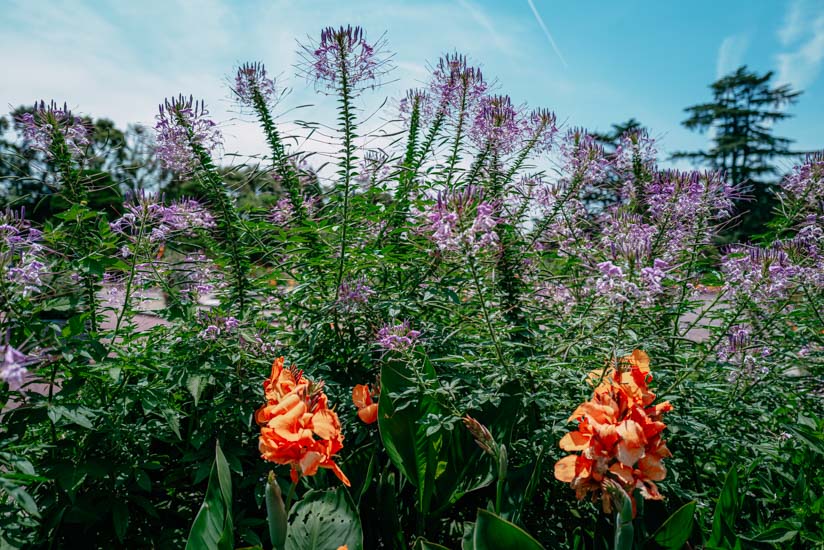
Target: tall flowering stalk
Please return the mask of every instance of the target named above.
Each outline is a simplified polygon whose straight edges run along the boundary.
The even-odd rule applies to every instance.
[[[257,117],[262,127],[272,154],[273,167],[280,181],[287,191],[292,209],[300,225],[305,221],[306,211],[303,202],[302,191],[299,178],[291,162],[271,113],[271,108],[277,103],[278,97],[277,87],[274,79],[270,77],[262,63],[246,63],[239,68],[235,76],[233,92],[238,103],[243,107],[253,110]]]
[[[466,57],[456,53],[445,55],[439,61],[432,78],[431,87],[434,96],[438,98],[438,112],[452,119],[455,129],[450,153],[447,162],[445,178],[447,187],[451,187],[455,174],[456,168],[461,159],[461,150],[466,131],[467,118],[471,116],[476,106],[487,92],[487,85],[479,68],[468,65]]]
[[[215,122],[208,118],[209,113],[204,103],[181,95],[176,98],[168,99],[160,106],[156,126],[159,158],[169,169],[181,171],[194,171],[209,200],[213,205],[221,241],[219,245],[227,256],[232,268],[232,300],[237,306],[239,317],[243,316],[247,305],[249,261],[248,256],[242,245],[242,221],[217,169],[212,160],[211,152],[221,141]]]
[[[65,105],[61,108],[53,101],[48,104],[41,100],[31,112],[23,114],[17,121],[22,125],[24,140],[31,148],[43,152],[56,167],[59,174],[58,192],[73,208],[69,211],[75,214],[73,221],[74,228],[60,244],[73,263],[73,268],[80,272],[80,280],[85,299],[91,331],[96,333],[98,329],[98,302],[97,293],[100,281],[97,272],[97,263],[103,256],[100,246],[98,223],[101,213],[93,212],[88,205],[88,197],[90,189],[90,181],[81,168],[91,144],[91,128],[87,122],[71,113]]]
[[[389,69],[381,51],[385,41],[381,38],[375,43],[368,42],[361,27],[343,26],[338,28],[328,27],[322,30],[319,42],[313,45],[303,45],[301,53],[304,59],[304,71],[318,88],[338,95],[340,130],[342,141],[339,175],[341,179],[339,188],[343,196],[339,265],[335,286],[337,299],[344,274],[349,223],[349,207],[352,181],[355,176],[355,143],[357,126],[353,106],[353,100],[358,91],[378,84],[380,76]]]
[[[409,207],[409,197],[412,185],[417,175],[417,162],[419,136],[422,124],[422,112],[426,107],[429,99],[423,90],[409,90],[400,107],[403,114],[408,113],[408,128],[406,149],[398,179],[398,187],[395,194],[395,208],[393,215],[392,228],[399,228],[406,219]]]

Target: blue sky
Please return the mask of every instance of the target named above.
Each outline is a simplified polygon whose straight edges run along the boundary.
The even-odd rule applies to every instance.
[[[333,101],[314,93],[294,72],[296,42],[328,25],[359,24],[375,39],[385,31],[396,67],[390,84],[361,98],[364,109],[370,110],[386,97],[396,101],[405,89],[425,81],[428,67],[444,52],[457,50],[468,55],[516,101],[553,109],[564,124],[603,130],[632,116],[642,121],[660,141],[660,152],[702,147],[708,138],[682,129],[683,107],[709,99],[707,85],[722,73],[744,63],[759,71],[775,70],[777,79],[806,91],[792,111],[796,118],[778,124],[776,132],[796,140],[797,149],[824,149],[824,0],[757,1],[746,0],[671,2],[641,0],[570,2],[566,0],[290,1],[172,0],[135,2],[91,0],[0,0],[0,105],[4,109],[41,98],[67,102],[75,111],[113,119],[121,125],[131,122],[152,123],[158,102],[180,92],[204,98],[223,125],[227,151],[262,152],[264,147],[257,129],[234,112],[226,90],[227,77],[240,62],[260,60],[293,91],[282,107],[314,103],[293,116],[332,124]]]

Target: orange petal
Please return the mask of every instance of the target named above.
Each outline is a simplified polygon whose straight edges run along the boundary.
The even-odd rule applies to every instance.
[[[561,440],[559,444],[560,448],[566,451],[579,451],[585,449],[588,445],[591,437],[581,433],[580,431],[575,431],[566,434]]]
[[[649,357],[647,353],[641,350],[635,349],[629,357],[629,361],[632,365],[636,366],[645,374],[650,373],[650,361]]]
[[[324,467],[331,469],[336,476],[341,480],[346,487],[350,487],[351,484],[348,478],[334,461],[328,460]]]
[[[309,451],[300,459],[299,465],[301,473],[308,476],[315,475],[324,457],[322,454],[314,451]]]
[[[619,462],[613,464],[609,469],[612,473],[619,477],[625,484],[630,485],[634,485],[635,482],[633,474],[633,468],[628,468]]]
[[[594,424],[594,427],[597,434],[598,438],[605,449],[612,449],[619,439],[619,435],[616,426],[613,424]]]
[[[336,413],[327,409],[321,409],[311,417],[311,428],[317,435],[323,439],[328,440],[333,438],[340,434],[340,423]]]
[[[626,466],[631,467],[645,454],[644,444],[646,443],[641,426],[636,422],[632,420],[626,420],[617,427],[617,431],[621,438],[617,447],[617,459]]]
[[[645,456],[639,460],[638,467],[642,474],[645,480],[660,481],[666,478],[666,469],[659,458],[652,456]]]
[[[605,423],[614,419],[615,411],[610,405],[603,405],[589,401],[580,405],[573,413],[569,420],[571,421],[585,415],[595,422]]]
[[[576,473],[576,464],[578,457],[577,455],[569,455],[557,461],[554,467],[554,472],[555,478],[563,482],[571,483],[575,479]]]
[[[373,403],[372,401],[368,385],[357,384],[353,389],[352,396],[353,402],[358,409],[361,409]]]
[[[357,412],[359,417],[365,424],[371,424],[377,421],[378,417],[378,404],[373,403],[361,409]]]

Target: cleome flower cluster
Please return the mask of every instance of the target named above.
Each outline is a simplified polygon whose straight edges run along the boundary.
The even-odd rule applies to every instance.
[[[589,382],[596,386],[592,398],[578,407],[569,419],[579,421],[577,430],[565,435],[560,442],[560,447],[567,451],[581,453],[568,455],[557,462],[554,471],[556,479],[571,484],[579,500],[592,491],[594,500],[601,496],[604,509],[608,513],[614,507],[606,487],[616,482],[629,496],[637,487],[644,498],[658,500],[663,499],[654,482],[663,480],[667,474],[661,459],[671,455],[660,435],[666,426],[661,420],[662,414],[673,409],[669,401],[654,405],[655,396],[646,385],[652,380],[648,355],[640,350],[634,350],[632,354],[624,357],[608,368],[593,371],[589,376]]]
[[[323,391],[323,382],[314,382],[303,376],[303,372],[294,367],[284,368],[284,357],[279,357],[273,363],[270,377],[263,383],[266,403],[256,411],[255,418],[261,429],[259,448],[263,459],[280,464],[291,465],[291,479],[296,483],[300,476],[312,476],[321,468],[330,469],[347,486],[351,486],[348,478],[334,461],[334,457],[343,447],[340,421],[336,413],[329,409],[327,397]]]

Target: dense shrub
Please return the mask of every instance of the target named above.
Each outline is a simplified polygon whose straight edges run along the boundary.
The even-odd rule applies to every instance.
[[[46,181],[66,207],[36,228],[21,211],[8,208],[0,225],[0,328],[5,339],[0,391],[0,541],[15,547],[181,547],[270,545],[280,537],[279,505],[291,518],[286,547],[305,548],[304,530],[342,534],[322,547],[435,547],[423,539],[458,549],[463,539],[501,549],[501,538],[549,547],[592,548],[689,544],[693,547],[806,547],[824,542],[822,527],[822,368],[824,324],[824,157],[812,156],[785,180],[769,240],[717,249],[712,237],[728,219],[735,192],[720,173],[671,171],[657,167],[655,143],[643,132],[629,131],[609,155],[584,128],[559,128],[554,113],[514,104],[461,55],[447,54],[435,65],[427,88],[410,91],[378,141],[360,124],[357,97],[375,88],[391,67],[382,40],[371,42],[359,28],[328,29],[302,49],[304,77],[338,102],[335,166],[310,168],[311,151],[291,147],[277,116],[281,91],[260,63],[240,66],[231,90],[247,114],[259,123],[271,151],[264,164],[239,172],[259,181],[261,171],[282,194],[268,206],[238,208],[233,188],[215,159],[221,132],[203,103],[183,96],[166,100],[157,116],[156,157],[193,187],[200,200],[136,193],[114,214],[89,199],[99,191],[85,174],[93,158],[86,124],[64,108],[42,103],[21,119],[25,147],[45,160]],[[146,330],[144,309],[152,305],[162,321]],[[593,407],[616,407],[605,421]]]

